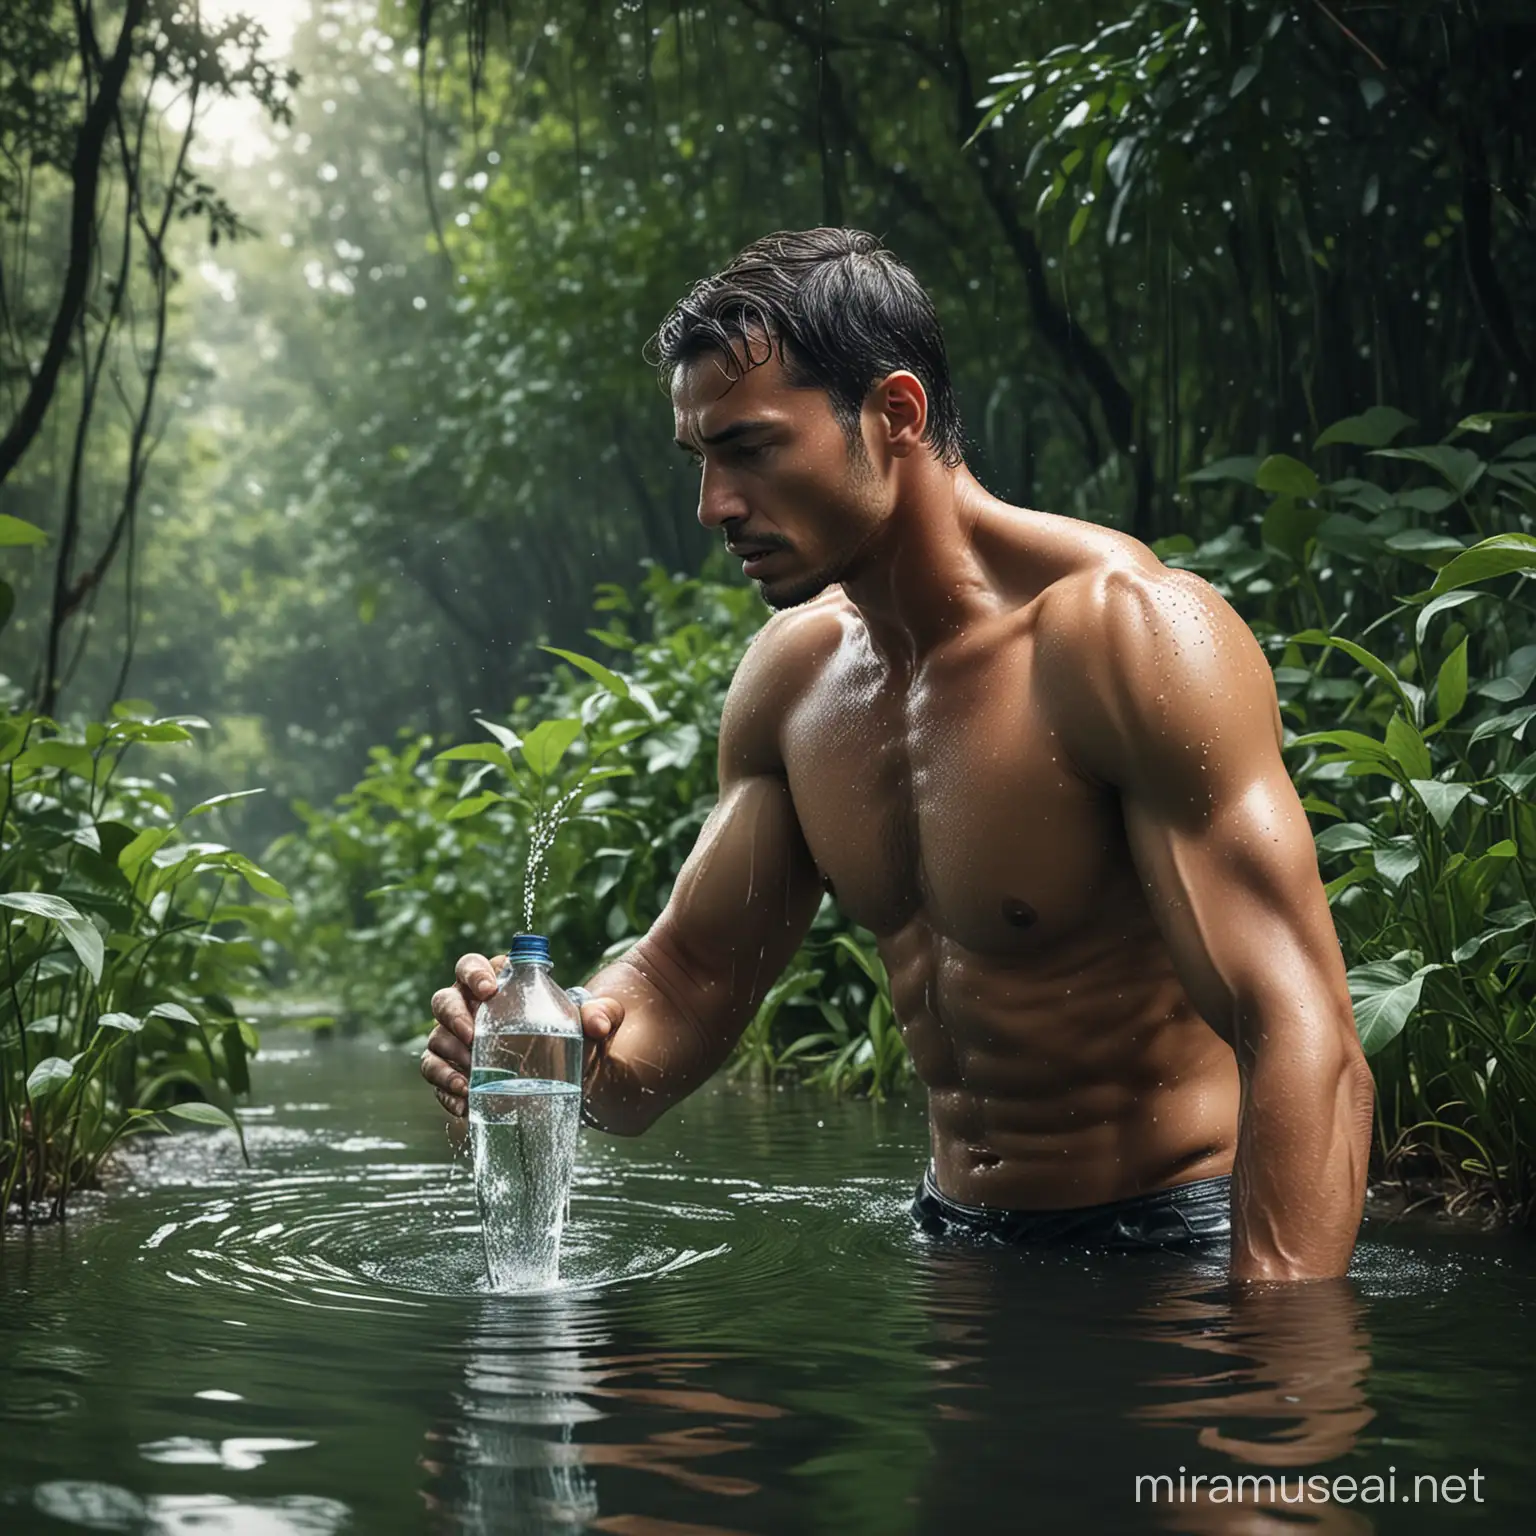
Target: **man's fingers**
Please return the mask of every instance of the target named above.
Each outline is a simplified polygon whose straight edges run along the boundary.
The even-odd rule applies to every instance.
[[[470,1063],[468,1054],[458,1040],[439,1026],[429,1038],[428,1046],[421,1059],[421,1074],[433,1087],[455,1096],[463,1096],[467,1091],[468,1084],[465,1075]],[[449,1055],[450,1051],[462,1054]]]
[[[467,1112],[467,1103],[465,1099],[446,1093],[440,1089],[434,1089],[435,1095],[443,1109],[451,1116],[462,1120]]]
[[[493,966],[493,962],[482,955],[471,953],[460,957],[455,968],[456,980],[467,996],[481,1001],[495,993],[497,982],[497,967]]]
[[[474,1021],[471,1006],[459,985],[439,989],[431,998],[432,1015],[441,1029],[449,1031],[466,1051],[472,1046],[474,1035]]]
[[[581,1006],[581,1019],[584,1033],[588,1039],[599,1040],[604,1039],[622,1022],[625,1012],[624,1005],[618,1000],[607,996],[586,1000]]]

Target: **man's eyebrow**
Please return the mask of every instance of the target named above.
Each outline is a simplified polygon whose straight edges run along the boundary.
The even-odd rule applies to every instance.
[[[717,432],[700,439],[707,446],[718,446],[735,440],[754,431],[771,429],[777,423],[761,419],[742,419],[734,422]],[[675,440],[676,446],[684,452],[691,453],[697,451],[692,443],[679,438]]]

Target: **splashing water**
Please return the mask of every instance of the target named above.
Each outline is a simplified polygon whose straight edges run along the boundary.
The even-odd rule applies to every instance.
[[[533,931],[535,903],[544,862],[560,828],[569,818],[565,813],[566,809],[582,791],[580,785],[563,796],[549,809],[538,813],[532,828],[527,866],[525,873],[523,931]]]

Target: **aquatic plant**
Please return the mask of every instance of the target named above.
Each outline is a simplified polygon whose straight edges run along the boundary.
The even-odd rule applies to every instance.
[[[264,972],[255,938],[264,929],[269,909],[228,899],[241,882],[262,897],[285,899],[281,885],[244,855],[217,842],[194,840],[188,823],[241,795],[217,796],[178,816],[164,776],[134,778],[119,771],[131,747],[189,742],[204,722],[193,717],[156,718],[148,706],[120,702],[109,718],[76,731],[38,714],[12,712],[0,718],[0,899],[4,929],[0,993],[0,1216],[18,1201],[24,1216],[64,1213],[72,1192],[91,1181],[121,1138],[166,1125],[165,1116],[236,1129],[233,1100],[249,1088],[248,1062],[260,1042],[232,999],[255,988]]]

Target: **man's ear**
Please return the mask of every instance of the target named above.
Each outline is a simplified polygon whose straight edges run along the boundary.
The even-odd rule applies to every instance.
[[[914,374],[905,370],[898,370],[888,375],[872,389],[869,402],[878,418],[880,432],[887,450],[895,457],[907,457],[920,446],[927,425],[928,403],[924,386]]]

